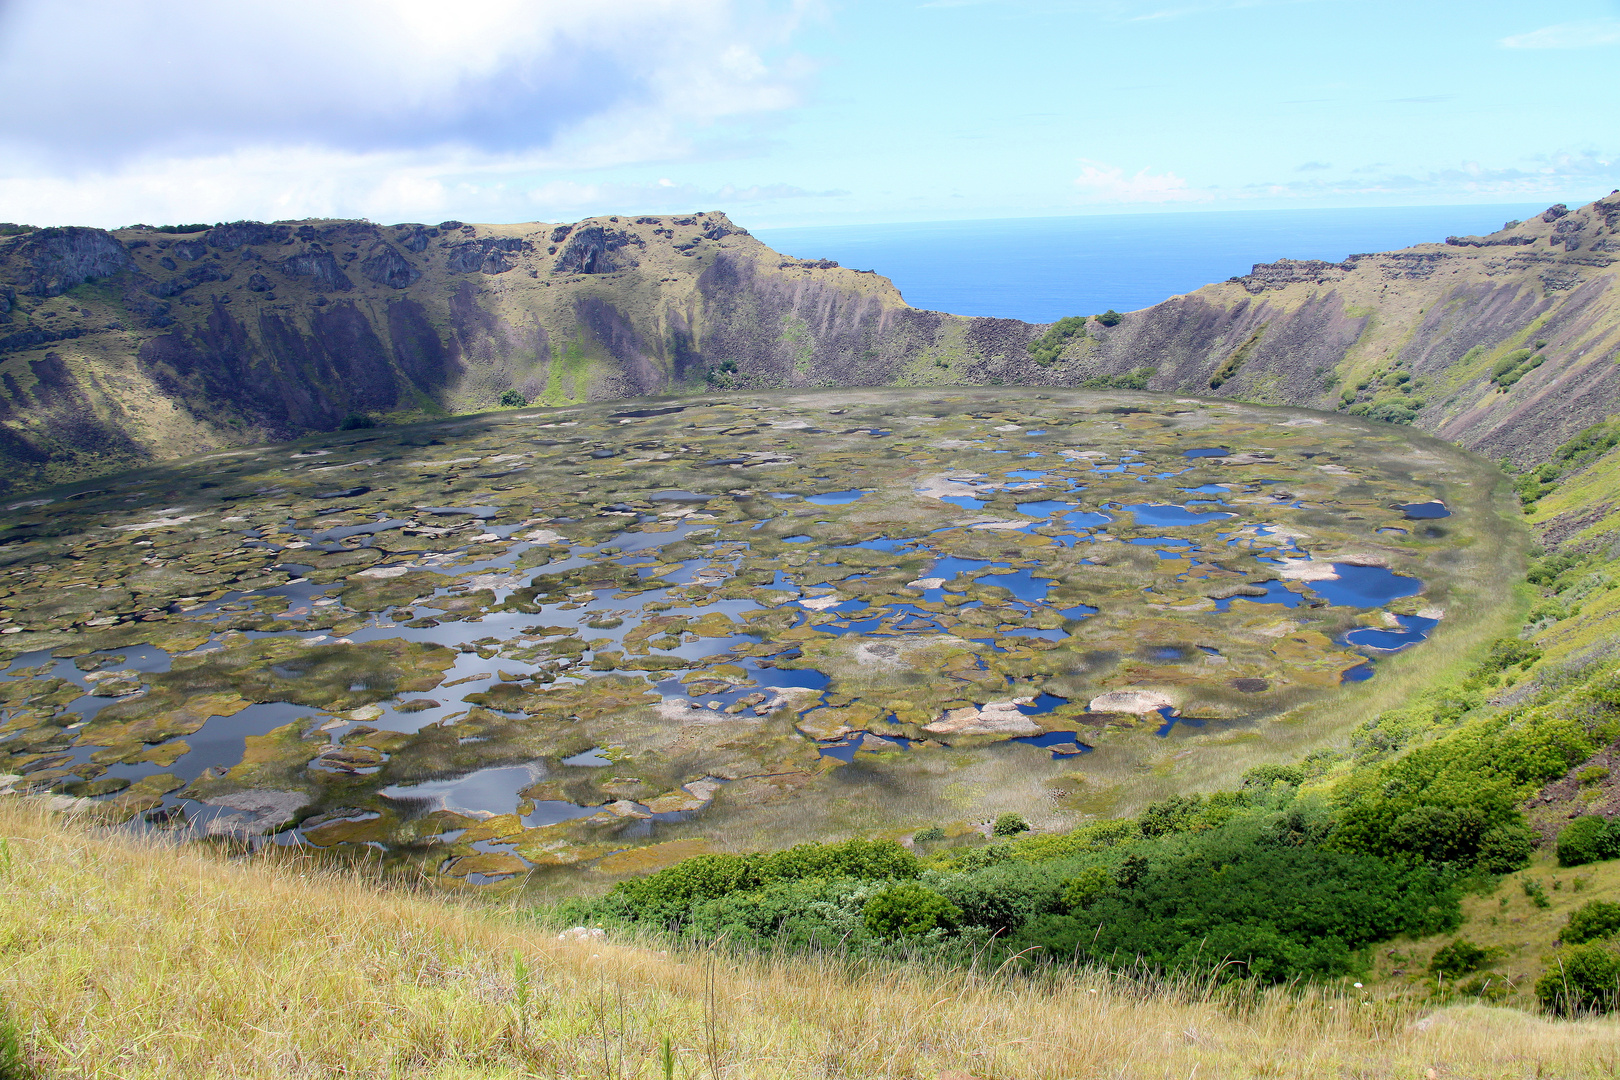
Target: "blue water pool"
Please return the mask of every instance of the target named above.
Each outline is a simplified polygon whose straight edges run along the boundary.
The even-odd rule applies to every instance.
[[[807,502],[817,505],[841,505],[854,502],[869,492],[865,490],[852,489],[849,490],[821,493],[805,497]]]
[[[1418,594],[1423,588],[1423,582],[1416,578],[1399,575],[1382,567],[1335,563],[1334,568],[1339,575],[1337,580],[1307,582],[1307,588],[1333,605],[1365,609],[1382,606],[1396,599]]]
[[[1137,525],[1146,527],[1193,526],[1236,517],[1234,513],[1223,511],[1197,511],[1171,504],[1130,504],[1122,508],[1133,513]]]
[[[1396,615],[1400,630],[1384,628],[1361,628],[1345,633],[1345,640],[1351,644],[1386,652],[1398,651],[1425,641],[1438,620],[1414,616]]]
[[[1042,518],[1049,517],[1053,514],[1072,509],[1074,504],[1055,500],[1040,500],[1017,504],[1017,512],[1026,516]]]
[[[1282,582],[1274,580],[1266,582],[1259,586],[1266,589],[1265,596],[1240,596],[1216,600],[1216,611],[1228,611],[1233,601],[1242,601],[1259,604],[1279,604],[1288,608],[1296,607],[1302,602],[1303,597],[1287,589]]]

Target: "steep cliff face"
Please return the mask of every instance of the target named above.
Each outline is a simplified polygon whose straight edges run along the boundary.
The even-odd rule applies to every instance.
[[[180,234],[151,228],[25,230],[0,242],[0,491],[12,493],[151,460],[335,428],[353,413],[392,422],[493,407],[509,388],[543,405],[707,389],[949,384],[1120,385],[1352,411],[1418,426],[1487,453],[1530,463],[1614,409],[1620,386],[1616,256],[1620,256],[1620,194],[1571,212],[1560,206],[1495,233],[1333,263],[1285,260],[1114,320],[1092,317],[1036,359],[1027,348],[1052,327],[915,310],[879,275],[780,256],[718,213],[490,226],[453,222],[383,226],[361,221],[241,222]]]
[[[696,389],[888,383],[913,359],[975,321],[909,309],[887,279],[825,263],[784,259],[716,212],[683,216],[593,219],[570,225],[473,226],[457,222],[380,226],[365,222],[234,223],[182,235],[149,228],[33,230],[0,243],[0,434],[1,488],[12,492],[162,457],[334,428],[356,412],[387,421],[491,408],[509,388],[546,405]],[[1034,329],[1010,322],[1003,349],[1018,353]]]
[[[1573,212],[1559,206],[1485,237],[1459,237],[1386,254],[1353,256],[1342,264],[1288,261],[1255,267],[1252,273],[1125,316],[1111,329],[1092,322],[1055,367],[1064,380],[1116,375],[1144,365],[1156,368],[1148,387],[1351,411],[1412,424],[1494,457],[1508,456],[1523,464],[1544,459],[1556,445],[1620,408],[1620,267],[1620,193]]]

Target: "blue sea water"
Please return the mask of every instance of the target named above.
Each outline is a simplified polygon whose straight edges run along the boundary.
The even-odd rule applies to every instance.
[[[1351,253],[1377,252],[1443,240],[1447,235],[1484,234],[1545,209],[1539,204],[1170,213],[865,225],[753,230],[759,239],[782,253],[802,258],[830,258],[849,268],[874,270],[892,279],[910,305],[925,309],[1046,322],[1069,315],[1135,310],[1251,270],[1252,264],[1281,258],[1341,260]]]

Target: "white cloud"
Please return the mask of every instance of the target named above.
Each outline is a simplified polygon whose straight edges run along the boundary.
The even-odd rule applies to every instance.
[[[468,154],[424,162],[415,152],[397,151],[356,154],[316,147],[257,149],[199,158],[142,158],[104,173],[0,177],[0,203],[6,218],[36,224],[78,223],[112,227],[142,221],[153,224],[220,220],[366,216],[382,222],[441,220],[450,217],[479,221],[569,221],[600,213],[654,213],[753,206],[791,200],[818,199],[845,194],[837,191],[812,191],[788,184],[702,186],[669,179],[591,182],[557,178],[555,170],[531,170],[524,161],[488,160]]]
[[[1560,197],[1571,191],[1589,190],[1593,199],[1620,185],[1620,156],[1587,151],[1562,153],[1530,159],[1521,166],[1488,166],[1474,161],[1420,172],[1398,173],[1385,163],[1351,170],[1356,180],[1299,180],[1252,184],[1238,192],[1226,193],[1235,198],[1350,196],[1436,196],[1525,198]]]
[[[1151,203],[1203,201],[1210,197],[1207,193],[1189,189],[1184,179],[1170,172],[1154,175],[1147,167],[1130,176],[1120,167],[1087,161],[1082,163],[1081,175],[1074,180],[1074,186],[1081,191],[1087,202],[1102,203]]]
[[[1620,44],[1620,18],[1602,18],[1558,24],[1502,39],[1500,43],[1504,47],[1526,49],[1570,49]]]
[[[754,138],[750,125],[796,104],[809,69],[786,50],[812,0],[457,0],[277,0],[273,4],[170,0],[160,5],[128,0],[0,0],[0,99],[12,104],[0,114],[0,194],[8,197],[6,216],[37,222],[158,220],[330,214],[384,216],[409,207],[418,218],[437,204],[459,216],[502,204],[495,189],[531,187],[534,174],[682,160]]]

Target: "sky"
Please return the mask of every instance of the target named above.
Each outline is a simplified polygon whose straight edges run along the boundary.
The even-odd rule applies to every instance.
[[[748,228],[1179,211],[1562,201],[1576,206],[1620,186],[1620,0],[920,0],[280,0],[267,4],[176,0],[0,0],[0,193],[0,219],[46,226],[361,216],[377,221],[570,221],[596,214],[724,210]]]

